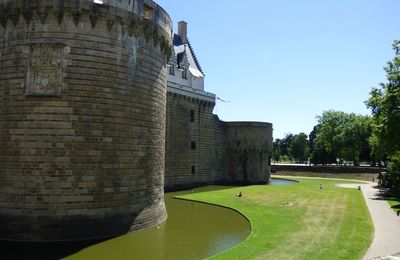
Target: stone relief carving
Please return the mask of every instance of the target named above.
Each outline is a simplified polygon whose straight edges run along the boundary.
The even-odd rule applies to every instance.
[[[35,43],[30,45],[30,55],[27,73],[26,90],[26,95],[31,96],[56,96],[61,95],[63,77],[64,49],[65,45],[58,43]]]

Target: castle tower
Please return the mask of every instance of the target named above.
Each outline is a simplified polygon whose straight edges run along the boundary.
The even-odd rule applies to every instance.
[[[165,220],[166,216],[163,194],[163,184],[165,145],[166,78],[166,64],[171,54],[171,37],[172,25],[168,14],[151,0],[50,0],[42,1],[20,0],[0,0],[0,240],[53,241],[80,240],[110,237],[157,224]]]
[[[272,123],[256,122],[226,122],[226,134],[227,158],[227,170],[225,178],[226,182],[236,184],[261,184],[270,182],[272,145]]]

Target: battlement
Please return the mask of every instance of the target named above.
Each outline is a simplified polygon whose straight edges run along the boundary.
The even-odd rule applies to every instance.
[[[163,52],[169,57],[171,53],[172,22],[169,16],[164,9],[151,0],[73,0],[69,1],[59,0],[49,0],[35,1],[23,0],[19,1],[11,0],[0,0],[0,27],[6,28],[9,25],[17,26],[24,19],[28,26],[36,16],[44,25],[50,13],[52,13],[57,17],[58,24],[61,26],[69,12],[72,16],[73,21],[77,27],[84,16],[89,16],[92,28],[96,27],[99,18],[105,18],[107,21],[107,26],[110,31],[115,30],[120,26],[123,28],[122,33],[132,36],[133,34],[145,36],[146,40],[153,38],[155,45],[160,45]]]

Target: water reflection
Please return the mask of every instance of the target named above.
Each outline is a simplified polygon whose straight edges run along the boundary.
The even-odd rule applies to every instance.
[[[287,185],[299,183],[297,181],[285,179],[273,178],[271,180],[271,185],[276,186]]]

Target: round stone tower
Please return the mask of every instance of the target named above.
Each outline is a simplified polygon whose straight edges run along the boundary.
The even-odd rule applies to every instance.
[[[166,219],[163,190],[166,96],[166,64],[171,52],[171,38],[172,24],[167,13],[151,0],[0,0],[0,240],[53,241],[82,240],[110,237],[160,223]]]
[[[256,122],[226,122],[226,129],[227,157],[227,171],[226,182],[236,184],[264,184],[270,182],[271,169],[272,139],[272,123]]]

